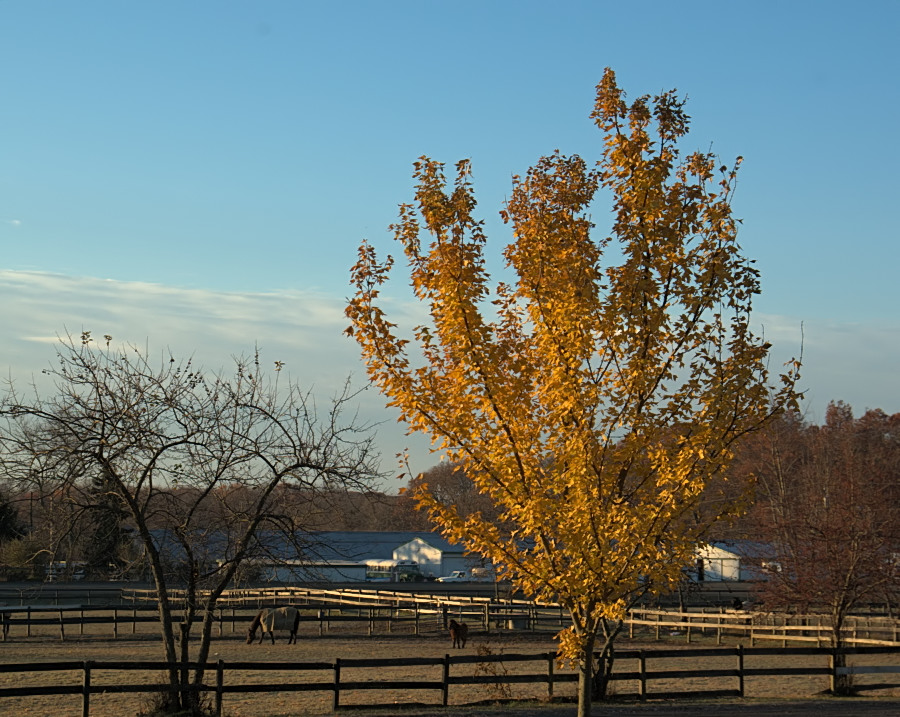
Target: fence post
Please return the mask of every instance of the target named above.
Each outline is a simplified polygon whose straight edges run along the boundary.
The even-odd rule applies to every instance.
[[[28,606],[26,611],[27,637],[31,637],[31,608],[32,607]]]
[[[832,696],[836,695],[837,677],[837,669],[839,662],[837,658],[837,648],[832,648],[829,652],[829,668],[830,672],[829,677],[829,688]]]
[[[548,685],[548,701],[552,702],[554,695],[554,665],[555,657],[553,653],[547,653]]]
[[[216,680],[215,705],[215,717],[222,717],[222,708],[224,679],[224,660],[220,659],[217,661]]]
[[[442,706],[448,706],[449,694],[449,683],[450,661],[450,654],[446,654],[443,662],[442,677]]]
[[[118,637],[118,610],[114,608],[113,613],[113,635],[114,639]]]
[[[91,672],[91,662],[86,660],[83,664],[82,704],[82,717],[89,717],[90,705]]]
[[[659,624],[661,619],[661,615],[657,612],[656,616],[655,635],[655,640],[658,641],[660,640],[660,626]]]
[[[333,711],[337,711],[339,707],[340,677],[341,669],[340,662],[340,658],[336,658],[334,665]]]
[[[646,656],[644,651],[642,648],[639,652],[639,696],[642,700],[646,699],[647,692],[646,691]]]
[[[420,622],[419,606],[417,601],[414,605],[414,633],[417,637],[419,635],[420,627],[419,621]]]
[[[739,695],[742,699],[745,695],[744,670],[744,649],[742,644],[740,644],[737,650],[738,676],[739,686],[738,684]]]
[[[61,608],[58,612],[59,618],[60,640],[64,642],[65,640],[64,615],[63,611]]]

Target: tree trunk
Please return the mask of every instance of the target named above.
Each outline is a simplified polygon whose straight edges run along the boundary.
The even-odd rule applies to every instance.
[[[833,665],[834,669],[847,667],[846,654],[843,652],[844,646],[842,635],[842,630],[844,619],[843,613],[836,609],[832,614],[832,627]],[[853,679],[851,675],[845,674],[833,675],[833,680],[832,691],[835,696],[850,696],[853,692]]]
[[[852,676],[845,674],[837,674],[833,676],[832,693],[836,696],[848,696],[852,694],[853,690]],[[834,669],[846,667],[846,656],[841,648],[835,648],[833,654],[833,665]]]
[[[595,641],[595,633],[591,631],[582,636],[581,654],[579,660],[579,668],[577,717],[590,717],[593,693],[593,653]]]
[[[180,701],[179,701],[181,708],[189,714],[194,714],[198,712],[200,695],[189,690],[188,669],[185,667],[179,670]],[[180,625],[180,661],[184,664],[189,663],[190,653],[190,636],[191,628],[190,624],[183,621]]]
[[[150,555],[151,563],[151,568],[157,593],[158,611],[166,661],[171,664],[178,661],[178,653],[176,649],[176,640],[171,605],[162,571],[162,565],[157,554]],[[179,703],[177,691],[167,692],[163,701],[169,711],[175,711]],[[180,687],[180,677],[177,669],[173,667],[168,670],[168,679],[170,687],[175,688]]]
[[[196,657],[196,661],[201,665],[207,662],[209,655],[212,634],[213,624],[215,618],[214,611],[214,602],[212,607],[207,605],[202,623],[201,630],[200,642]],[[201,667],[196,670],[193,677],[193,684],[198,687],[203,683],[204,671]]]
[[[598,701],[606,699],[608,692],[610,677],[612,673],[614,657],[613,642],[615,635],[605,638],[602,650],[598,654],[593,676],[592,693],[592,699]]]

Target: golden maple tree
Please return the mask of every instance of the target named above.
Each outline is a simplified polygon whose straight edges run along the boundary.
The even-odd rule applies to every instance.
[[[406,255],[414,294],[430,309],[430,321],[406,339],[378,304],[394,262],[363,242],[351,278],[356,291],[346,310],[372,379],[412,430],[427,433],[447,459],[460,465],[497,508],[498,520],[487,520],[479,513],[464,516],[430,496],[426,484],[417,496],[447,537],[492,560],[516,586],[537,598],[561,602],[571,614],[573,626],[560,634],[560,654],[579,663],[579,713],[587,715],[592,695],[604,692],[607,658],[626,609],[644,594],[672,589],[711,523],[739,509],[741,491],[722,491],[728,500],[708,500],[711,485],[720,485],[735,441],[795,402],[799,362],[791,362],[773,386],[767,367],[768,344],[750,330],[751,301],[759,291],[759,273],[740,251],[731,205],[740,157],[732,167],[720,167],[714,154],[695,152],[680,160],[677,145],[690,125],[683,101],[672,91],[628,103],[609,69],[598,86],[592,118],[605,137],[603,156],[593,169],[581,157],[550,154],[513,182],[513,190],[501,214],[514,236],[503,253],[512,282],[493,282],[485,267],[483,223],[476,216],[469,161],[458,162],[454,184],[448,187],[443,164],[424,157],[415,163],[415,204],[401,204],[399,220],[392,228]],[[595,238],[588,205],[604,190],[614,197],[614,219],[608,236]],[[597,654],[597,635],[606,639]]]

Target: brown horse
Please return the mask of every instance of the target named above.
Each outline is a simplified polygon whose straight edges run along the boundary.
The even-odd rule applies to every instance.
[[[468,632],[468,626],[464,623],[459,623],[452,618],[449,622],[449,630],[452,641],[452,648],[465,648]]]
[[[289,630],[288,644],[295,643],[300,619],[300,612],[295,607],[279,607],[277,608],[264,608],[255,616],[248,630],[247,645],[253,642],[257,629],[262,629],[259,640],[261,644],[266,633],[270,634],[272,644],[275,644],[274,630]]]

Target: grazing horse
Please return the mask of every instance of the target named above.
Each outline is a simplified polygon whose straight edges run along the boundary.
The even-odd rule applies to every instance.
[[[262,629],[259,640],[261,644],[266,633],[270,634],[272,644],[275,643],[274,630],[289,630],[288,644],[295,643],[300,619],[300,612],[295,607],[279,607],[277,608],[264,608],[255,616],[248,630],[247,644],[253,643],[257,629]]]
[[[449,630],[452,641],[452,648],[465,648],[468,632],[468,626],[464,623],[459,623],[455,620],[451,619],[449,622]]]

